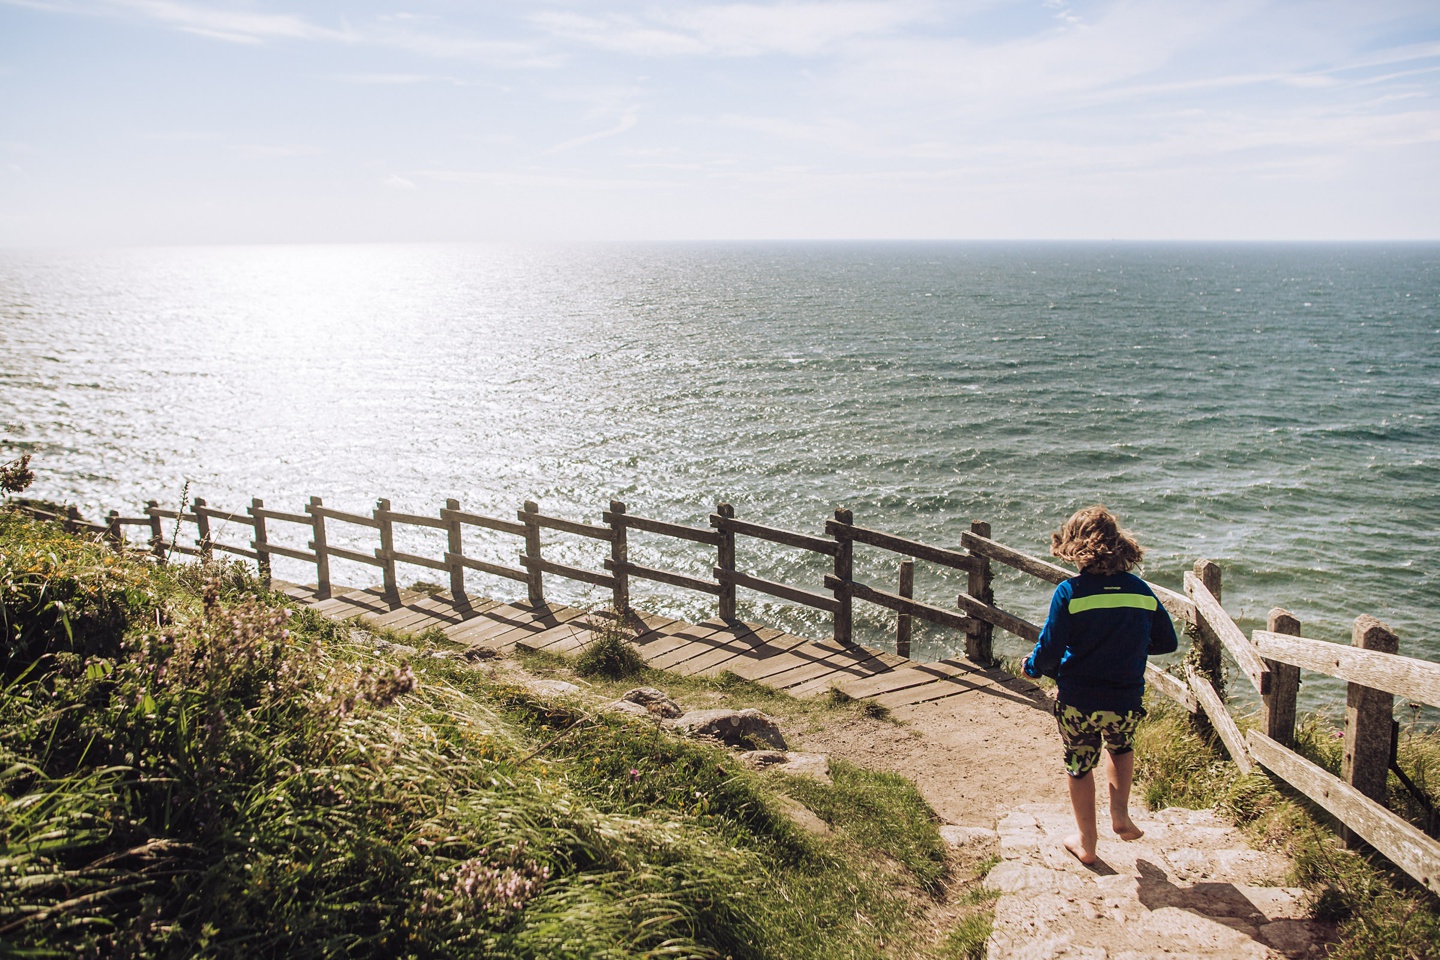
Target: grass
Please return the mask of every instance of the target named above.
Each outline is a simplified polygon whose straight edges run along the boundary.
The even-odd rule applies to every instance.
[[[218,563],[158,568],[65,535],[55,526],[0,513],[0,611],[6,633],[0,699],[0,955],[97,957],[714,958],[877,958],[914,952],[915,923],[946,874],[933,814],[906,781],[839,764],[833,785],[760,776],[723,751],[672,737],[649,722],[584,714],[568,701],[545,699],[456,660],[404,657],[404,649],[440,640],[375,631],[391,648],[263,591],[241,565]],[[666,676],[666,686],[773,706],[801,716],[853,706],[800,703],[731,677],[683,681]],[[803,833],[786,815],[782,793],[799,797],[833,826],[824,838]],[[646,671],[621,681],[597,674],[594,684],[633,685]]]
[[[1337,921],[1339,938],[1327,955],[1334,960],[1418,960],[1440,957],[1440,906],[1435,897],[1376,855],[1350,852],[1338,840],[1328,817],[1290,790],[1258,771],[1243,777],[1212,742],[1197,735],[1185,710],[1156,696],[1136,739],[1136,781],[1151,809],[1175,806],[1190,808],[1214,807],[1245,829],[1253,844],[1285,853],[1294,865],[1294,882],[1313,891],[1312,912],[1317,918]],[[1296,751],[1333,772],[1338,772],[1343,746],[1336,727],[1323,716],[1311,716],[1297,727]],[[1399,745],[1400,762],[1413,779],[1434,791],[1440,764],[1440,738],[1411,728]],[[1398,781],[1391,775],[1391,806],[1407,816],[1417,813],[1401,800]]]

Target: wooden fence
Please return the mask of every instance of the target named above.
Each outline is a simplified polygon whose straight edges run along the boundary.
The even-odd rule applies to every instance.
[[[513,521],[466,512],[451,498],[435,517],[397,512],[382,498],[369,515],[338,511],[313,496],[300,514],[270,509],[257,497],[243,513],[215,510],[196,497],[188,510],[169,510],[150,500],[142,517],[124,517],[112,511],[104,524],[85,523],[75,515],[37,513],[107,540],[116,549],[143,552],[163,563],[171,552],[208,558],[218,551],[254,560],[267,579],[274,555],[314,564],[320,596],[331,594],[331,557],[379,567],[386,592],[399,596],[398,565],[405,564],[447,573],[454,601],[466,602],[466,570],[525,583],[530,604],[544,604],[547,574],[608,588],[616,611],[629,611],[632,580],[651,581],[714,596],[720,618],[735,619],[737,587],[832,614],[834,640],[852,644],[854,601],[863,601],[895,612],[897,653],[908,657],[912,624],[917,619],[964,633],[966,658],[989,666],[995,626],[1034,643],[1041,627],[998,607],[992,591],[992,564],[1002,564],[1046,583],[1059,584],[1074,572],[994,541],[988,523],[976,522],[961,537],[960,549],[933,546],[857,525],[849,510],[837,510],[820,537],[740,520],[730,504],[719,504],[704,529],[633,515],[622,501],[612,501],[597,525],[545,515],[528,500]],[[1398,639],[1382,622],[1365,615],[1355,621],[1351,646],[1304,638],[1297,618],[1279,607],[1249,638],[1221,607],[1221,570],[1203,559],[1184,575],[1184,594],[1150,584],[1170,615],[1191,627],[1200,670],[1187,659],[1178,676],[1150,663],[1146,676],[1152,686],[1193,713],[1203,714],[1243,773],[1261,766],[1335,817],[1348,841],[1368,843],[1424,886],[1440,895],[1440,843],[1384,806],[1390,769],[1415,791],[1395,761],[1394,696],[1440,708],[1440,664],[1398,655]],[[1343,771],[1339,778],[1292,751],[1301,668],[1347,681]],[[824,556],[834,565],[819,590],[764,579],[739,568],[737,538],[752,538]],[[630,563],[628,551],[631,530],[701,544],[716,551],[710,579]],[[609,543],[603,572],[554,562],[543,556],[542,530]],[[915,561],[967,573],[966,589],[950,609],[913,598]],[[1260,726],[1243,734],[1225,705],[1222,649],[1261,698]],[[854,579],[854,549],[857,544],[900,557],[896,590]],[[465,555],[465,529],[478,528],[517,539],[518,568]],[[448,546],[440,559],[395,550],[395,525],[412,525],[445,532]],[[333,545],[326,537],[330,521],[374,529],[378,543],[370,554]],[[310,536],[305,550],[279,545],[270,536],[275,524],[300,525]],[[212,520],[248,527],[253,534],[246,545],[223,543],[212,535]],[[145,529],[144,547],[130,544],[125,527]],[[181,543],[178,532],[185,523],[194,526],[194,541]]]

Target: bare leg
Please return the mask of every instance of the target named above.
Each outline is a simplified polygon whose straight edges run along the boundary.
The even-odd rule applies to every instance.
[[[1096,796],[1093,770],[1080,777],[1066,776],[1074,815],[1079,832],[1065,838],[1064,845],[1081,863],[1089,865],[1096,862],[1097,829],[1095,811]]]
[[[1143,831],[1131,819],[1128,807],[1129,798],[1133,781],[1134,752],[1127,752],[1117,755],[1106,750],[1106,769],[1109,791],[1109,801],[1113,832],[1123,840],[1132,841],[1143,837]]]

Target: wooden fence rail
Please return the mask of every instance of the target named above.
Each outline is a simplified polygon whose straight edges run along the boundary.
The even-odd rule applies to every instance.
[[[525,583],[530,604],[544,605],[546,574],[609,588],[616,611],[629,611],[632,579],[659,583],[715,597],[720,618],[736,619],[737,587],[830,613],[835,641],[852,644],[853,603],[860,600],[896,614],[896,649],[908,658],[914,619],[964,633],[967,657],[988,666],[993,662],[992,631],[995,626],[1034,643],[1041,627],[1000,607],[993,594],[993,564],[1001,564],[1050,585],[1074,575],[1065,568],[994,541],[988,524],[976,521],[960,538],[959,549],[930,545],[855,524],[850,510],[838,510],[819,536],[738,519],[731,504],[718,504],[705,529],[634,515],[617,499],[595,524],[542,514],[536,502],[526,501],[513,521],[463,511],[453,498],[434,516],[393,511],[383,498],[369,515],[335,510],[313,496],[300,514],[269,509],[256,497],[244,513],[215,510],[197,497],[189,509],[167,509],[150,500],[141,518],[109,513],[104,525],[85,522],[75,512],[55,513],[26,506],[27,511],[104,540],[117,550],[148,554],[163,563],[172,553],[209,558],[215,550],[254,560],[267,579],[273,555],[314,564],[319,596],[331,596],[331,557],[380,567],[387,592],[398,595],[398,564],[448,573],[455,602],[464,602],[466,570]],[[1367,615],[1356,619],[1351,646],[1303,638],[1299,621],[1282,608],[1271,610],[1266,627],[1247,637],[1221,606],[1219,566],[1202,559],[1184,577],[1185,594],[1150,584],[1167,611],[1194,630],[1198,665],[1186,661],[1179,676],[1151,663],[1146,672],[1150,685],[1194,714],[1203,714],[1242,772],[1260,766],[1333,815],[1350,841],[1365,841],[1429,889],[1440,894],[1440,844],[1383,806],[1397,737],[1392,697],[1440,707],[1440,664],[1398,655],[1398,641],[1385,625]],[[1344,766],[1338,778],[1290,750],[1294,737],[1296,692],[1302,668],[1347,681]],[[739,568],[737,543],[742,537],[777,544],[831,560],[832,569],[814,589],[762,578]],[[630,562],[629,549],[632,532],[697,544],[715,551],[709,579]],[[1242,733],[1223,697],[1222,649],[1262,699],[1261,729]],[[913,598],[915,562],[966,573],[966,587],[952,609]],[[590,570],[544,558],[542,531],[609,544],[602,570]],[[464,554],[465,528],[475,528],[515,539],[518,566],[513,567]],[[897,590],[854,579],[855,546],[899,557]],[[438,559],[395,549],[397,524],[445,532],[447,546]],[[327,521],[375,530],[379,543],[368,553],[331,544]],[[248,528],[251,538],[245,544],[221,543],[211,521]],[[308,537],[304,550],[275,542],[276,525],[299,526]],[[144,545],[131,544],[124,531],[131,526],[148,530]],[[195,529],[194,541],[181,542],[178,532],[186,523]]]

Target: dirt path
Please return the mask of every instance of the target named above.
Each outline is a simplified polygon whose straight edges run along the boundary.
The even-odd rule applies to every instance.
[[[1061,748],[1049,710],[1050,701],[1042,694],[1024,692],[1028,684],[1016,690],[982,690],[943,700],[897,708],[891,715],[898,724],[859,718],[803,735],[801,749],[841,757],[867,767],[898,773],[914,781],[940,817],[949,823],[993,829],[1000,817],[1023,802],[1064,802],[1066,795],[1061,773]]]

